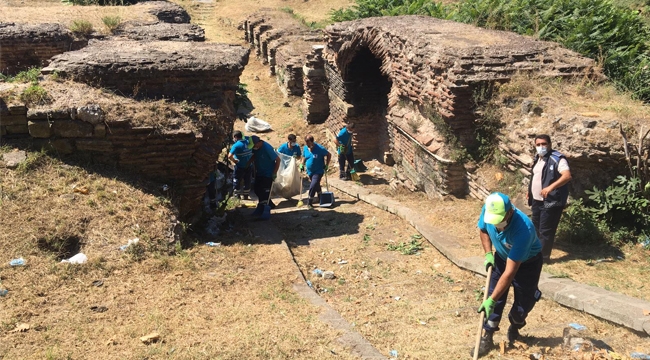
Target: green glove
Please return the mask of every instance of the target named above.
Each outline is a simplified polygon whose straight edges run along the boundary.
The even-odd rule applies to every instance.
[[[272,180],[275,181],[277,177],[277,174],[273,174],[272,176]]]
[[[486,271],[490,268],[488,267],[494,267],[494,260],[495,262],[494,256],[492,252],[487,252],[485,255],[485,259],[484,264]]]
[[[304,164],[302,164],[299,166],[299,170],[302,172],[304,172],[305,168]]]
[[[477,312],[479,313],[483,311],[484,313],[485,311],[485,319],[489,319],[490,315],[494,312],[494,310],[496,303],[491,297],[489,297],[485,300],[484,300],[480,307],[479,307]]]
[[[324,171],[327,172],[329,168],[329,167],[327,164],[324,168]]]

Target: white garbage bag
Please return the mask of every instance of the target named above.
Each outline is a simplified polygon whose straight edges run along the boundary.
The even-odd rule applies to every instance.
[[[88,259],[86,255],[82,253],[79,253],[75,255],[68,259],[65,259],[60,262],[64,263],[79,264],[84,264]]]
[[[255,133],[270,131],[272,126],[268,123],[260,119],[253,116],[249,117],[245,126],[246,131],[251,132],[257,132]]]
[[[300,193],[300,183],[301,179],[296,160],[294,157],[278,153],[281,161],[278,171],[277,177],[273,186],[273,194],[288,199]]]

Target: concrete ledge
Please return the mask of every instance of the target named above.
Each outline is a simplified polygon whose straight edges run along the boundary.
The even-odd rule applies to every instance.
[[[539,288],[545,298],[551,299],[560,304],[612,322],[640,332],[644,332],[650,335],[650,316],[644,316],[644,310],[650,311],[650,302],[616,293],[600,288],[583,284],[564,278],[557,278],[547,273],[542,272],[540,279]],[[373,194],[368,190],[351,182],[346,182],[336,179],[331,179],[328,184],[351,196],[396,215],[408,222],[414,227],[435,247],[452,262],[462,268],[485,276],[482,256],[461,258],[456,251],[463,247],[456,238],[433,227],[426,222],[424,216],[416,210],[411,209],[394,200],[378,194]]]

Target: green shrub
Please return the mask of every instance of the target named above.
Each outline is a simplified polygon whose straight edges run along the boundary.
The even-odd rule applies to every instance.
[[[41,69],[37,67],[32,67],[27,70],[23,71],[22,71],[17,74],[13,77],[11,81],[23,83],[37,83],[38,79],[41,74]]]
[[[118,16],[103,16],[102,21],[105,26],[110,33],[113,33],[121,23],[121,18]]]
[[[650,201],[640,189],[641,180],[636,177],[629,178],[624,176],[618,176],[614,181],[614,183],[603,190],[595,189],[585,191],[593,205],[593,213],[600,219],[604,220],[615,229],[628,229],[640,231],[647,229],[650,225]]]
[[[21,101],[28,105],[41,105],[49,103],[51,100],[46,90],[37,84],[33,84],[25,89],[20,96]]]
[[[605,233],[607,230],[607,226],[599,220],[592,210],[584,205],[582,199],[578,199],[570,204],[564,211],[557,230],[557,237],[558,241],[577,244],[590,244],[603,243],[607,241]]]
[[[93,30],[93,26],[89,21],[83,20],[73,20],[73,21],[70,27],[70,30],[74,33],[78,35],[86,37],[93,33],[94,29]]]

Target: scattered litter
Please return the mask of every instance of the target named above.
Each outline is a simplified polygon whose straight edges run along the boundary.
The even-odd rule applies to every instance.
[[[311,288],[313,288],[313,285],[310,280],[307,280],[307,285]]]
[[[650,355],[643,353],[638,352],[634,352],[630,354],[630,357],[634,359],[650,360]]]
[[[9,266],[23,266],[25,265],[25,261],[22,257],[20,258],[11,260],[9,264],[11,265]]]
[[[534,354],[530,354],[530,359],[533,360],[539,360],[543,359],[543,355],[540,353],[532,353]]]
[[[414,273],[417,275],[421,274],[423,272],[420,270],[418,270]]]
[[[335,277],[335,275],[333,271],[324,271],[322,275],[324,279],[334,279]]]
[[[500,341],[499,344],[499,350],[501,355],[504,355],[505,353],[506,346],[506,342],[504,341]]]
[[[160,340],[160,335],[156,332],[154,332],[139,338],[145,344],[149,344],[154,343]]]
[[[209,242],[208,242],[205,244],[211,247],[220,247],[221,245],[221,243]]]
[[[312,271],[312,272],[314,275],[321,276],[323,275],[323,271],[321,269],[317,268]]]
[[[420,321],[418,322],[422,325],[426,325],[427,323],[424,321]]]
[[[581,325],[576,323],[570,323],[569,326],[576,330],[581,331],[586,329],[586,326]]]
[[[6,289],[0,289],[0,297],[4,297],[8,294],[8,290]]]
[[[169,186],[166,184],[165,183],[162,187],[162,191],[165,192],[169,190]]]
[[[80,193],[86,195],[90,192],[89,191],[88,188],[84,187],[74,187],[74,190],[72,190],[76,193]]]
[[[92,282],[92,285],[96,287],[101,287],[103,284],[104,283],[103,280],[96,280]]]
[[[139,238],[136,238],[128,240],[127,244],[123,245],[119,247],[119,250],[124,251],[129,247],[132,245],[136,244],[139,242]]]
[[[89,309],[95,312],[102,313],[107,311],[108,309],[107,307],[103,306],[93,306]]]
[[[397,301],[398,301],[402,298],[399,296],[397,296],[393,298]]]
[[[330,349],[329,351],[334,355],[337,355],[335,351]]]
[[[459,311],[455,311],[455,315],[456,317],[460,317],[460,312]]]
[[[452,291],[457,292],[463,292],[464,290],[464,288],[462,287],[456,286],[458,287],[454,287],[453,286]]]
[[[617,259],[619,260],[623,260],[625,259],[621,256],[617,256]]]
[[[79,253],[68,259],[65,259],[60,262],[64,263],[77,264],[82,264],[87,263],[88,259],[86,255],[82,253]]]
[[[9,331],[10,333],[25,332],[29,330],[30,329],[30,325],[26,323],[20,323],[16,325],[16,326],[13,330]]]
[[[341,260],[337,263],[340,265],[346,264],[349,262],[345,260]]]
[[[398,357],[398,353],[397,350],[391,350],[389,354],[392,358],[396,358]]]

